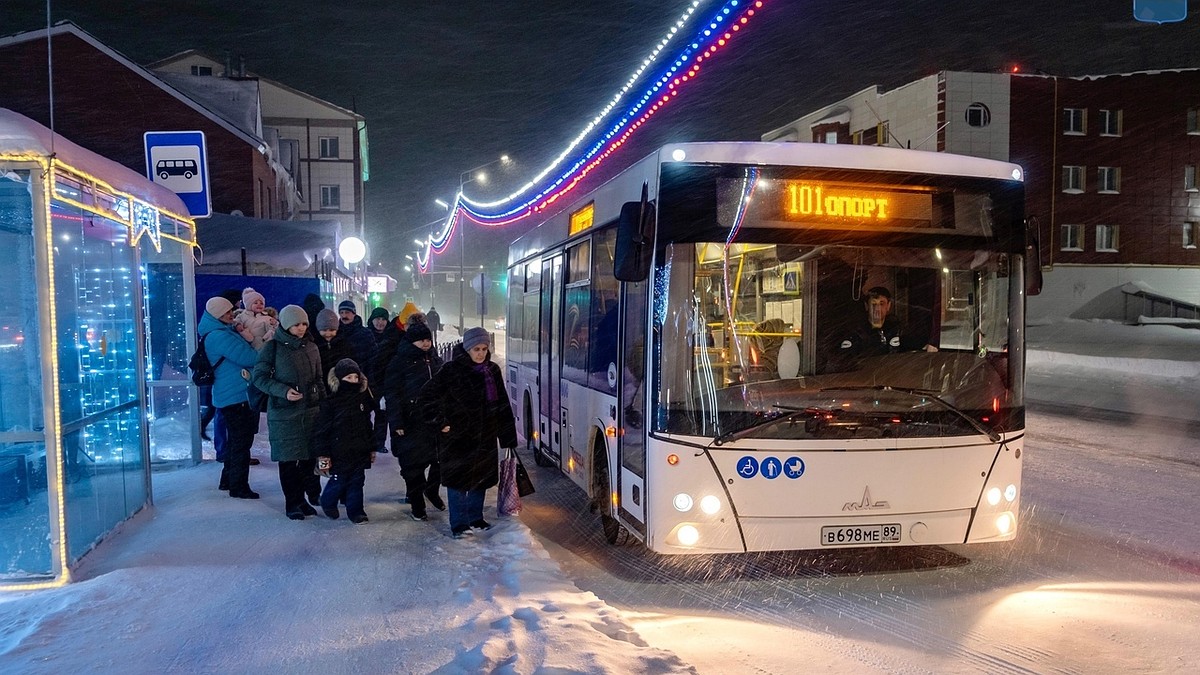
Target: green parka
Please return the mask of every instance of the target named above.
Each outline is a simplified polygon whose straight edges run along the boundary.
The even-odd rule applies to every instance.
[[[310,444],[315,422],[325,390],[321,373],[321,361],[317,346],[307,338],[297,338],[279,326],[274,336],[262,346],[251,379],[257,387],[269,395],[267,417],[272,460],[277,462],[311,459]],[[300,401],[289,401],[285,395],[293,387],[305,396]]]

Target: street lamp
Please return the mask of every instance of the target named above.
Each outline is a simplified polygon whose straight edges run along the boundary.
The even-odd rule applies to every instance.
[[[497,159],[467,170],[460,173],[460,188],[458,193],[460,200],[466,184],[473,182],[484,184],[488,181],[487,173],[482,170],[496,164],[507,165],[513,163],[509,155],[503,155]],[[459,331],[461,336],[465,331],[465,220],[459,228],[459,243],[460,257],[459,274],[460,302]],[[434,199],[436,203],[449,211],[450,206],[441,199]],[[485,291],[481,288],[481,293]]]
[[[359,281],[358,277],[360,269],[358,264],[366,257],[366,244],[360,239],[354,236],[350,236],[342,239],[338,247],[338,252],[340,256],[347,265],[353,267],[352,274],[352,293],[359,290]]]

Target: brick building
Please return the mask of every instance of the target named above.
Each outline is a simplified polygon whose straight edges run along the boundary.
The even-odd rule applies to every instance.
[[[250,218],[283,218],[294,197],[288,193],[292,180],[276,159],[266,140],[221,116],[67,21],[51,28],[53,68],[53,119],[51,124],[46,30],[30,31],[0,39],[0,101],[0,105],[47,126],[97,154],[113,160],[143,175],[145,171],[144,132],[163,130],[198,130],[205,133],[209,169],[212,210],[223,214],[239,211]]]
[[[1067,316],[1134,320],[1138,314],[1176,313],[1192,318],[1200,301],[1200,194],[1197,177],[1200,153],[1200,68],[1080,77],[944,71],[888,91],[872,86],[763,135],[763,140],[878,144],[985,157],[1017,163],[1026,168],[1027,214],[1037,219],[1047,277],[1043,295],[1029,299],[1030,316]],[[1146,294],[1176,301],[1174,309],[1147,311]]]

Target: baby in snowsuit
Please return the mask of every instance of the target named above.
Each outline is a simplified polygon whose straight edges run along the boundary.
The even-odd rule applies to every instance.
[[[266,340],[270,339],[278,325],[278,320],[266,313],[265,299],[263,295],[248,286],[242,293],[242,300],[243,310],[235,315],[234,322],[238,331],[244,335],[249,335],[251,344],[254,349],[258,350],[262,347]]]

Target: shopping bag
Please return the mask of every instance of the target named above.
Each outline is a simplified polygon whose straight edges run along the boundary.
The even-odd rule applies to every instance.
[[[519,514],[521,507],[521,500],[518,488],[518,481],[517,474],[519,462],[514,451],[509,448],[504,457],[500,462],[497,501],[497,511],[502,515],[510,516]]]
[[[524,466],[514,449],[511,453],[515,459],[515,479],[517,488],[517,492],[520,497],[525,497],[535,493],[535,488]]]

